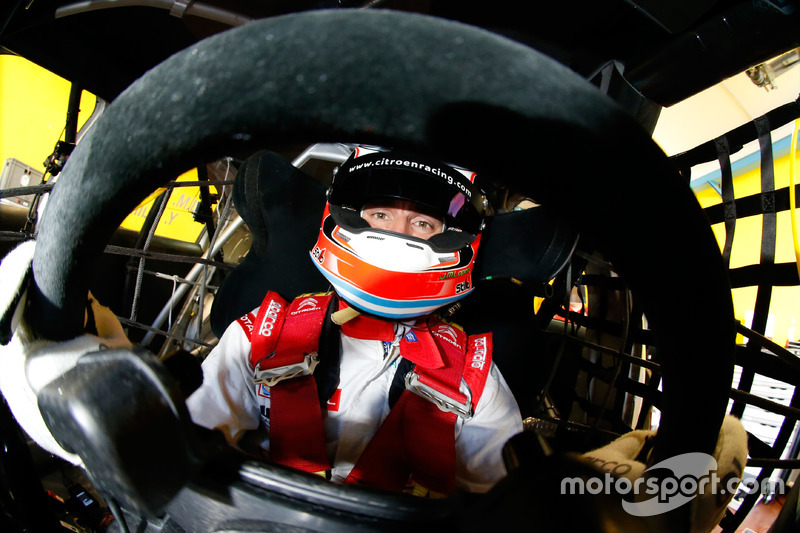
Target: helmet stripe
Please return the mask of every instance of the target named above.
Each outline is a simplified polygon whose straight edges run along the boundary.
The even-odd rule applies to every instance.
[[[338,277],[321,267],[315,260],[314,263],[320,271],[333,286],[336,291],[340,296],[354,305],[376,315],[391,318],[406,318],[417,317],[459,300],[464,294],[448,298],[430,299],[422,301],[407,301],[382,298],[368,293],[357,288],[352,284]]]

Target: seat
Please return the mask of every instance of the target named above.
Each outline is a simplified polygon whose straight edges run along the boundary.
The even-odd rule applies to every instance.
[[[232,192],[234,205],[252,234],[251,249],[243,261],[227,276],[217,292],[210,316],[212,330],[219,338],[230,323],[237,318],[258,307],[267,291],[273,290],[289,298],[308,292],[325,291],[328,284],[309,260],[297,260],[308,254],[318,234],[321,215],[325,202],[325,187],[305,173],[294,167],[277,153],[263,150],[248,157],[240,166]]]

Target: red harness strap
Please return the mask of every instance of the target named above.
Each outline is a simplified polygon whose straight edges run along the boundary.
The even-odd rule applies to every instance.
[[[428,489],[447,494],[454,489],[456,464],[455,425],[458,416],[471,417],[480,399],[491,364],[491,334],[468,337],[462,330],[442,322],[426,330],[414,330],[400,342],[401,355],[416,364],[415,371],[406,376],[406,389],[357,462],[347,480],[350,483],[364,484],[388,490],[401,491],[410,479]],[[470,389],[469,397],[460,392],[462,376]]]
[[[482,395],[491,366],[493,349],[492,338],[491,332],[484,334],[469,336],[468,346],[468,350],[464,368],[463,377],[472,395],[472,408],[476,408],[479,401]]]
[[[428,328],[413,330],[400,341],[400,354],[415,364],[415,370],[406,377],[406,388],[347,478],[347,483],[359,483],[394,491],[402,491],[410,479],[431,490],[448,494],[454,489],[456,460],[455,441],[455,426],[458,416],[470,418],[480,399],[491,364],[492,343],[491,334],[468,336],[460,329],[444,322],[439,322]],[[306,471],[315,472],[329,469],[325,447],[324,426],[315,382],[312,375],[320,333],[332,294],[298,298],[289,305],[275,293],[269,292],[255,318],[251,313],[238,320],[252,343],[251,364],[255,368],[257,382],[271,385],[270,429],[270,457],[275,462]],[[393,339],[393,325],[388,322],[361,316],[341,326],[344,333],[358,338]],[[462,377],[468,386],[469,396],[460,392]]]
[[[316,384],[312,374],[316,365],[319,339],[326,313],[333,294],[300,297],[288,305],[277,293],[269,292],[262,303],[254,324],[251,337],[251,365],[254,369],[256,386],[262,383],[270,387],[270,459],[274,462],[309,472],[318,472],[330,469],[327,457],[323,422]]]

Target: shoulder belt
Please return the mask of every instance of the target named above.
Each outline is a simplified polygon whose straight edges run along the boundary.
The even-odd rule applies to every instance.
[[[400,343],[401,356],[416,360],[415,368],[405,376],[406,388],[353,469],[347,481],[351,483],[364,484],[389,490],[402,491],[410,480],[430,490],[446,494],[455,488],[456,453],[455,446],[455,426],[457,418],[470,419],[482,394],[491,365],[492,337],[490,333],[468,336],[459,328],[443,321],[425,330],[415,330],[413,336],[406,336]],[[462,378],[467,385],[467,394],[462,393],[460,389]],[[427,356],[419,357],[418,351],[428,352]]]
[[[479,402],[491,366],[492,350],[492,333],[469,336],[457,326],[441,321],[426,329],[414,330],[400,342],[401,356],[415,363],[414,369],[405,375],[405,389],[352,471],[346,481],[401,492],[410,478],[428,489],[443,493],[452,492],[455,481],[455,424],[458,417],[470,418]],[[269,292],[255,315],[249,314],[237,320],[251,341],[251,366],[254,370],[255,382],[270,386],[271,397],[270,420],[270,459],[277,463],[312,472],[329,469],[325,448],[323,422],[315,383],[312,375],[316,366],[319,338],[333,294],[301,296],[289,304],[275,292]],[[462,379],[467,384],[467,394],[460,392]]]
[[[270,461],[309,472],[318,472],[330,469],[326,451],[322,414],[315,380],[312,375],[317,365],[320,335],[333,294],[315,294],[298,297],[289,304],[275,292],[270,291],[263,301],[255,318],[250,314],[238,319],[246,333],[250,332],[251,349],[250,364],[254,372],[254,384],[270,387]]]

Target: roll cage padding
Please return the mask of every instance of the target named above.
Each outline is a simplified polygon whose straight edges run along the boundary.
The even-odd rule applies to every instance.
[[[257,21],[204,40],[154,68],[114,100],[73,153],[55,187],[42,221],[33,264],[34,280],[25,317],[40,337],[57,340],[79,335],[91,267],[115,227],[151,190],[201,161],[276,142],[364,142],[434,153],[440,158],[506,180],[508,186],[542,202],[570,210],[582,234],[616,264],[641,302],[655,334],[663,370],[663,417],[652,461],[691,451],[712,452],[728,400],[735,333],[730,289],[716,241],[691,191],[661,151],[631,117],[582,78],[537,51],[486,31],[445,20],[379,10],[335,10],[308,12]],[[673,520],[685,527],[688,505],[670,512]]]

